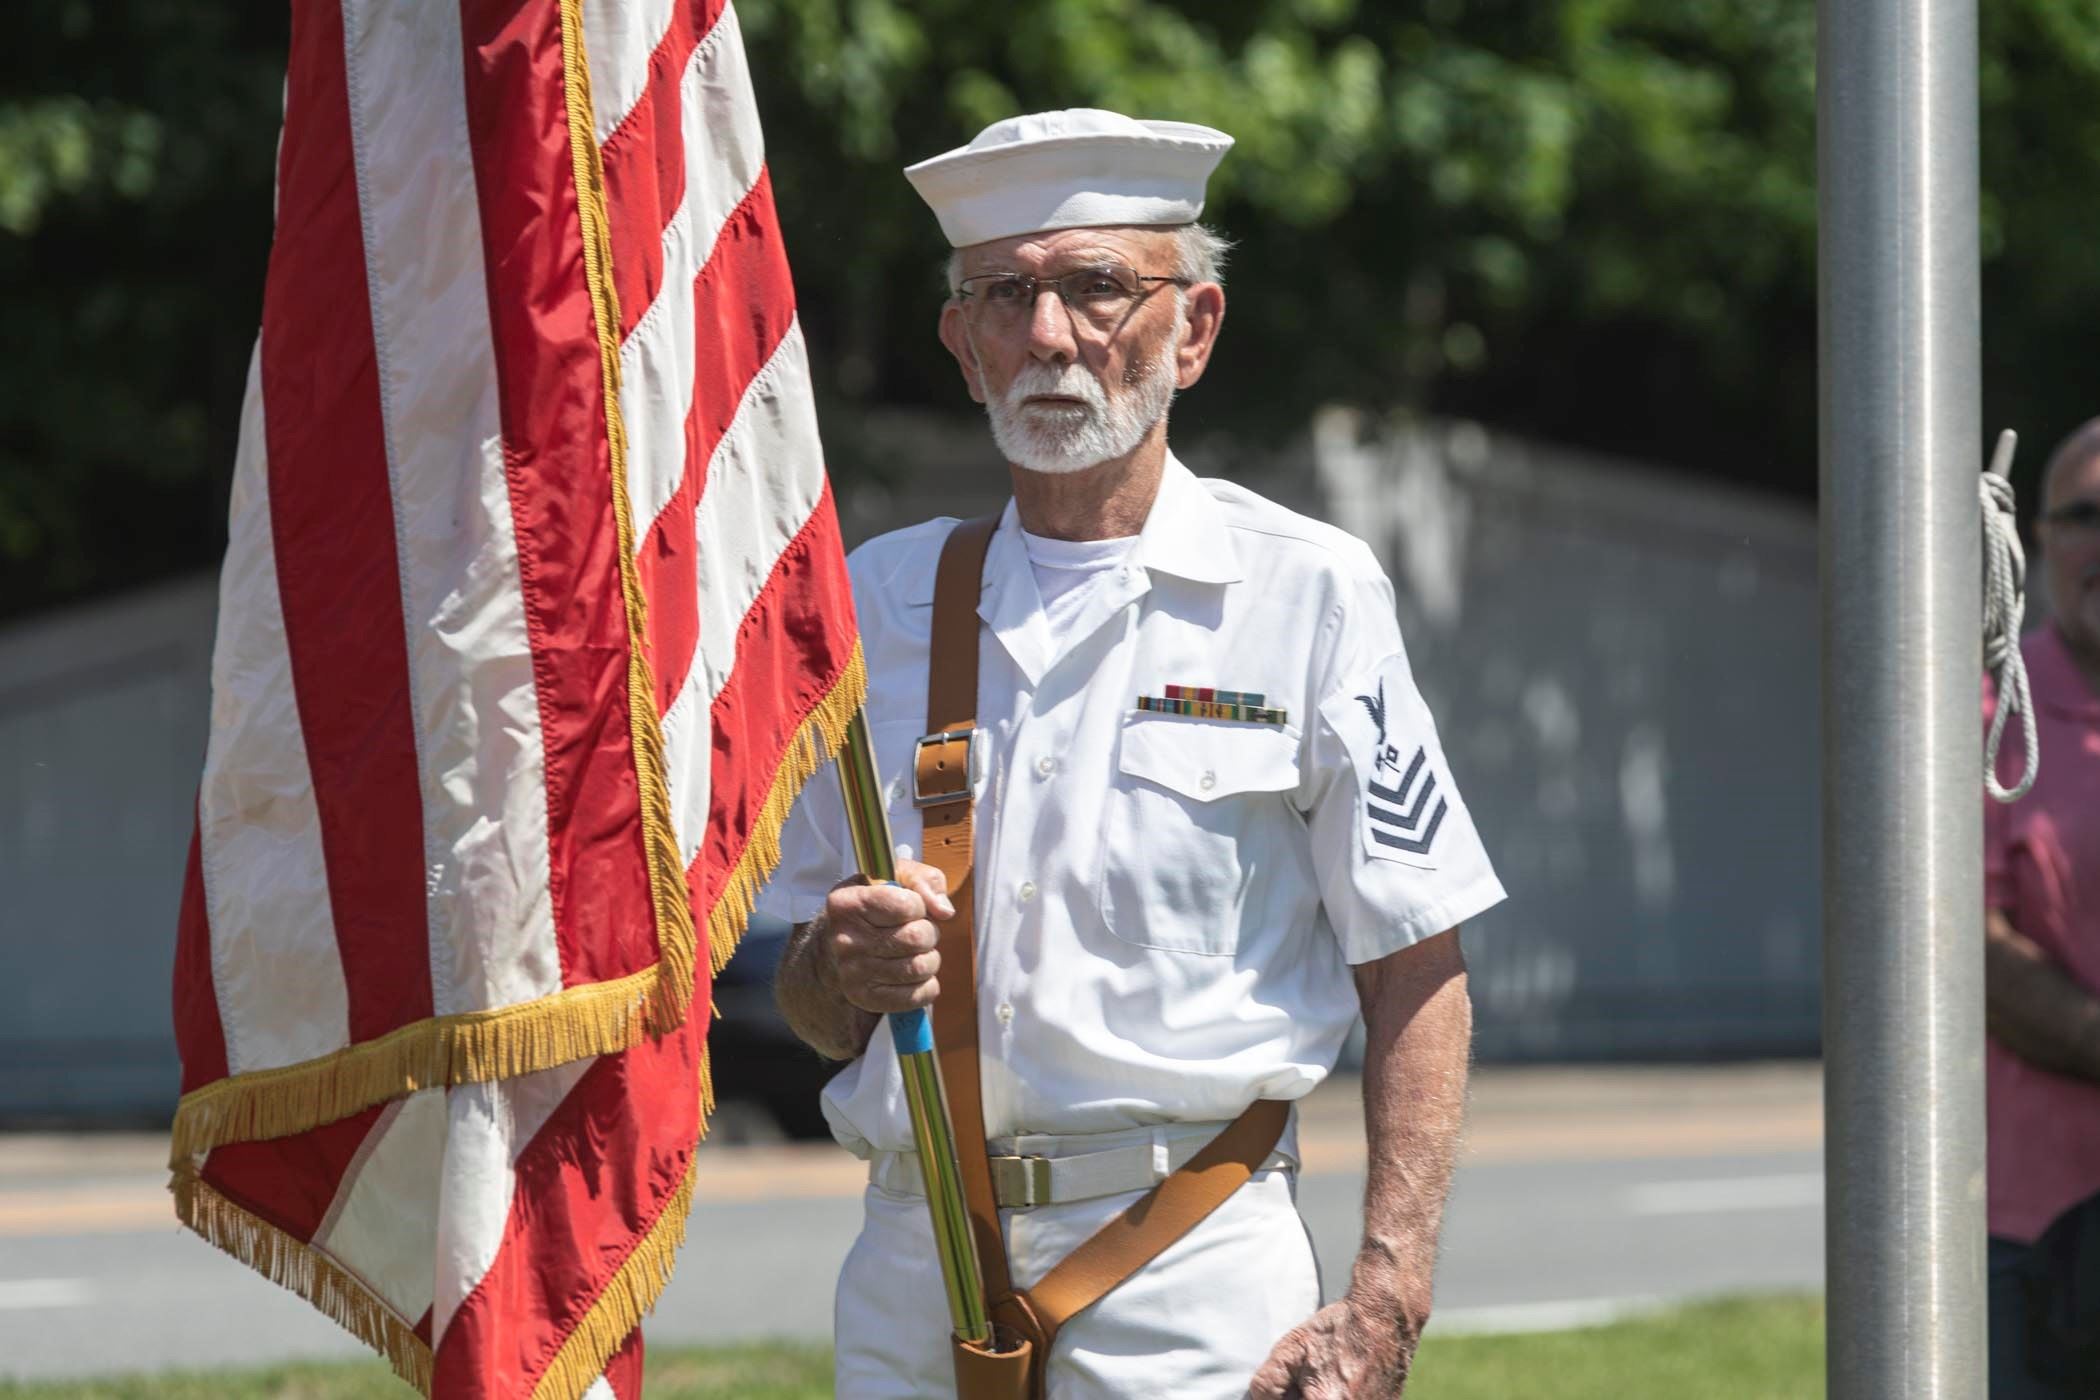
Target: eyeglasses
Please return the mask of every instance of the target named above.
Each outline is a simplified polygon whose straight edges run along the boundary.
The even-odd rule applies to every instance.
[[[1066,307],[1098,328],[1117,323],[1146,293],[1146,283],[1169,283],[1181,288],[1191,285],[1190,278],[1144,275],[1123,264],[1102,264],[1072,270],[1049,279],[1011,273],[982,274],[962,279],[956,293],[972,319],[1002,327],[1017,324],[1031,317],[1039,296],[1046,290],[1054,291]]]
[[[2100,501],[2088,500],[2077,500],[2042,513],[2040,519],[2045,523],[2080,531],[2100,530]]]

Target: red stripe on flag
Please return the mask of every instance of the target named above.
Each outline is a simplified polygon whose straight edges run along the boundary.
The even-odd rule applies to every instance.
[[[768,361],[795,317],[795,294],[772,195],[769,169],[764,170],[722,228],[717,243],[695,283],[696,344],[707,349],[697,360],[693,400],[686,429],[688,473],[703,469],[733,420],[752,376]]]
[[[565,986],[608,980],[651,966],[658,955],[627,700],[629,651],[619,564],[598,341],[587,283],[566,112],[559,6],[554,0],[462,0],[467,118],[480,197],[503,439],[545,751],[553,911]]]
[[[699,625],[699,589],[697,577],[696,494],[702,469],[689,461],[682,482],[645,538],[637,559],[638,574],[650,606],[647,621],[656,685],[656,705],[659,715],[666,715],[684,685],[697,649]]]
[[[856,638],[852,597],[828,481],[814,511],[780,558],[740,629],[734,669],[712,708],[712,781],[707,829],[690,877],[698,911],[710,910],[742,858],[782,760],[803,719],[836,684],[851,657]]]
[[[504,1236],[490,1267],[452,1316],[435,1352],[432,1395],[470,1398],[530,1395],[563,1343],[657,1221],[685,1179],[699,1133],[699,1054],[711,1013],[704,985],[681,1028],[594,1063],[519,1155]]]
[[[225,1145],[212,1150],[201,1173],[205,1181],[242,1208],[303,1242],[310,1242],[322,1224],[347,1171],[387,1106],[379,1105],[345,1119],[289,1137]]]
[[[687,166],[683,141],[681,84],[700,40],[714,28],[727,0],[687,0],[675,7],[669,26],[652,55],[644,92],[601,146],[609,208],[609,230],[613,243],[613,270],[621,313],[623,341],[663,289],[663,233],[684,197]]]
[[[201,867],[201,835],[193,826],[179,914],[173,973],[173,1025],[181,1063],[181,1093],[225,1078],[229,1071],[224,1031],[219,1012],[211,959],[210,932]]]
[[[678,490],[643,538],[638,560],[645,594],[651,601],[650,627],[659,714],[665,713],[682,689],[692,663],[699,627],[694,513],[709,462],[736,415],[751,380],[770,359],[795,319],[794,291],[777,222],[768,173],[764,172],[724,225],[718,242],[693,287],[697,357],[693,401],[686,420],[685,470]]]
[[[643,1392],[644,1345],[641,1329],[637,1327],[608,1362],[603,1373],[617,1400],[642,1400]]]
[[[392,500],[351,135],[341,8],[319,5],[297,7],[278,180],[279,222],[264,289],[261,362],[271,519],[286,640],[325,856],[330,902],[346,987],[350,1039],[363,1042],[432,1015],[423,849],[423,818]]]

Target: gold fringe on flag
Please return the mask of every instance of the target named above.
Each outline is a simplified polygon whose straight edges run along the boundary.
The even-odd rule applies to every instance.
[[[431,1087],[504,1079],[627,1048],[642,1039],[646,1001],[662,975],[661,964],[612,981],[575,987],[512,1007],[427,1018],[327,1055],[281,1067],[233,1074],[184,1095],[178,1103],[171,1140],[171,1165],[178,1168],[218,1145],[288,1136],[333,1122],[383,1102]]]
[[[584,269],[592,303],[599,347],[620,580],[629,642],[628,711],[662,976],[654,988],[645,1012],[650,1030],[658,1035],[682,1023],[693,995],[697,936],[674,825],[665,770],[663,734],[655,706],[655,682],[646,639],[646,603],[635,559],[635,530],[627,478],[627,443],[622,412],[618,298],[611,271],[611,244],[605,202],[602,156],[594,134],[594,109],[580,0],[561,0],[561,20],[566,109],[582,237]]]
[[[171,1140],[170,1165],[180,1170],[214,1146],[291,1136],[426,1088],[505,1079],[628,1048],[644,1037],[650,993],[672,969],[661,963],[621,979],[572,988],[518,1006],[429,1018],[314,1060],[233,1075],[185,1094],[178,1104]],[[803,784],[842,744],[846,724],[865,699],[866,667],[857,643],[833,686],[812,708],[788,746],[740,857],[708,915],[711,969],[718,972],[734,951],[758,893],[780,860],[780,831]]]
[[[863,654],[856,640],[849,660],[831,689],[813,708],[784,754],[769,793],[755,817],[742,854],[715,901],[708,918],[712,972],[720,972],[736,949],[760,892],[781,860],[780,834],[800,790],[809,777],[843,747],[848,723],[865,701],[867,679]]]
[[[432,1388],[432,1351],[414,1331],[414,1322],[399,1315],[358,1278],[322,1252],[237,1205],[190,1171],[178,1171],[171,1184],[180,1221],[205,1240],[278,1284],[300,1295],[331,1319],[386,1358],[397,1375],[427,1396]]]
[[[674,1271],[677,1252],[683,1243],[694,1194],[698,1160],[697,1148],[681,1183],[667,1199],[658,1216],[568,1335],[534,1388],[532,1400],[579,1400],[658,1300]],[[705,1138],[707,1117],[712,1108],[711,1072],[708,1051],[703,1047],[699,1076],[703,1102],[701,1138]]]

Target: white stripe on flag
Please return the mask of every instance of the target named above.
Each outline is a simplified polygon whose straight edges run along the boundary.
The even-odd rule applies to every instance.
[[[349,1040],[347,994],[334,930],[319,817],[294,688],[281,605],[271,516],[259,340],[249,370],[231,496],[228,547],[220,583],[219,627],[213,655],[211,734],[199,796],[200,853],[217,999],[232,1074],[288,1065],[338,1050]]]
[[[688,0],[583,0],[582,13],[586,56],[590,72],[595,137],[602,145],[628,115],[647,87],[652,55],[663,40],[676,7]]]
[[[447,1128],[443,1089],[429,1089],[390,1104],[365,1137],[313,1242],[349,1269],[400,1316],[413,1324],[432,1305],[434,1289],[437,1192],[433,1189],[443,1162]]]
[[[681,833],[684,859],[690,866],[706,828],[711,765],[707,714],[734,667],[741,621],[762,592],[781,553],[802,529],[822,496],[825,477],[804,341],[797,318],[765,367],[749,383],[731,426],[710,461],[696,514],[700,595],[699,648],[680,692],[663,721],[675,830]]]
[[[627,434],[629,490],[637,529],[635,546],[641,549],[647,530],[678,490],[686,470],[686,423],[692,406],[697,362],[694,284],[715,246],[723,226],[758,179],[764,162],[763,141],[735,11],[726,8],[716,25],[699,43],[681,84],[681,121],[686,161],[685,196],[662,238],[663,274],[658,295],[623,344],[621,410]]]
[[[432,991],[439,1015],[521,1003],[560,990],[562,981],[552,919],[543,744],[503,454],[476,182],[467,131],[459,8],[410,0],[346,0],[344,7],[352,127],[396,526],[423,799]]]
[[[434,1350],[463,1301],[477,1287],[494,1262],[502,1244],[516,1182],[514,1162],[596,1060],[586,1059],[504,1081],[458,1085],[446,1093],[443,1168],[437,1178],[439,1193],[436,1273],[432,1338]]]

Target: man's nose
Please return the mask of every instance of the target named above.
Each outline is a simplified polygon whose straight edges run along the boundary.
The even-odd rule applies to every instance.
[[[1075,360],[1078,355],[1070,311],[1055,287],[1040,287],[1032,307],[1028,330],[1028,351],[1032,357],[1046,362]]]

